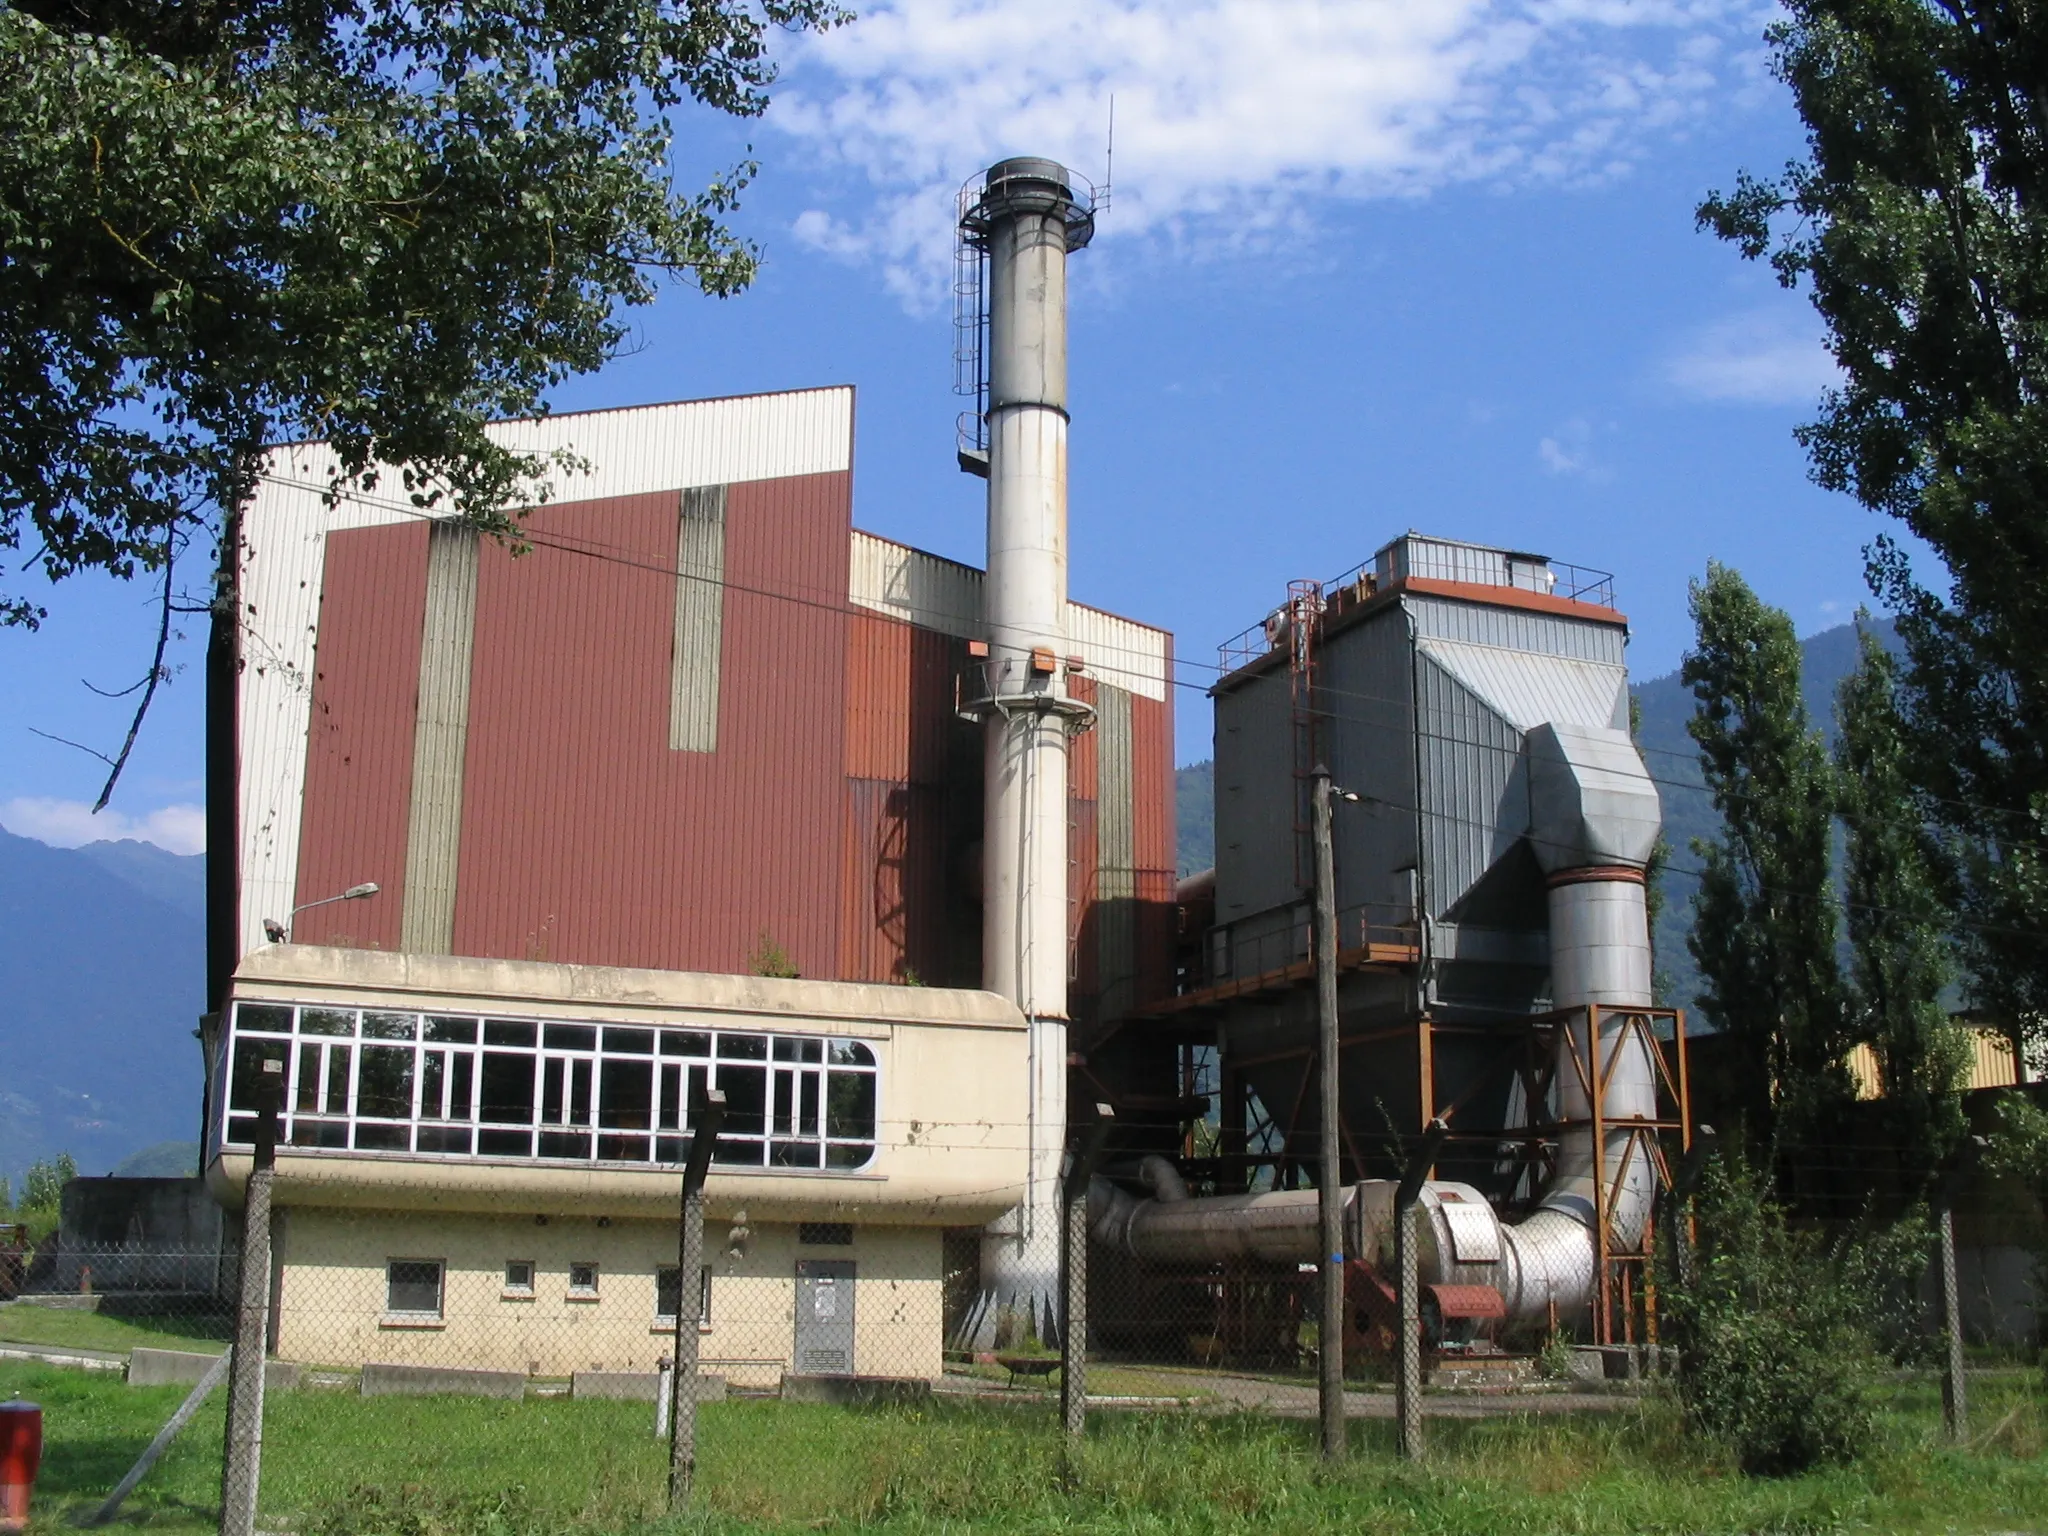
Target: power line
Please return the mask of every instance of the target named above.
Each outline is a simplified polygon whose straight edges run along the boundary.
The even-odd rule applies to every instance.
[[[792,590],[757,587],[695,572],[637,556],[612,543],[521,531],[518,542],[678,580],[703,581],[721,588],[843,616],[874,612],[845,597],[809,597]],[[1497,830],[1493,823],[1448,812],[1376,797],[1373,803],[1433,819],[1490,831]],[[1427,730],[1417,720],[1411,726],[1417,738],[1518,758],[1518,749]],[[443,522],[449,519],[404,502],[349,491],[343,499],[391,510],[421,522]],[[1953,930],[2042,941],[2047,935],[1996,925],[1958,921],[1947,924]],[[1412,701],[1345,690],[1323,690],[1337,697],[1388,705],[1413,714]],[[263,471],[257,478],[287,488],[327,496],[328,488]],[[987,626],[983,615],[926,608],[926,612],[962,625]],[[1659,778],[1645,771],[1647,780],[1655,785],[1695,793],[1713,793],[1709,786]],[[1864,903],[1843,903],[1844,910],[1893,915],[1918,916],[1900,909]],[[1368,716],[1319,711],[1320,718],[1340,723],[1372,724]],[[1667,863],[1665,871],[1681,877],[1704,881],[1707,870]],[[1209,690],[1170,674],[1161,680],[1177,688]],[[1097,648],[1128,655],[1140,655],[1134,648],[1109,643]],[[1765,893],[1804,899],[1804,893],[1763,886]],[[1526,834],[1534,844],[1563,846]],[[1118,669],[1125,676],[1141,676],[1131,669]]]
[[[843,615],[882,612],[818,588],[818,596],[805,596],[789,587],[767,589],[687,570],[636,555],[608,541],[521,530],[519,542],[679,580],[701,581],[744,594]],[[1323,696],[1411,712],[1412,700],[1319,684],[1316,691]],[[437,522],[449,519],[405,502],[350,490],[344,499],[393,511],[420,521]],[[1212,686],[1175,675],[1154,678],[1153,672],[1132,666],[1099,668],[1090,669],[1160,683],[1210,696]],[[1519,749],[1431,731],[1416,722],[1414,730],[1418,738],[1518,757]],[[1657,776],[1645,770],[1647,779],[1660,787],[1691,794],[1749,796],[1703,783]],[[925,606],[923,613],[960,627],[989,628],[984,614]],[[2011,808],[1941,797],[1928,797],[1938,803],[1984,815],[2012,817],[2028,814]],[[265,472],[258,479],[292,489],[327,496],[327,487]],[[1176,656],[1172,671],[1193,668],[1228,676],[1220,664]],[[1696,753],[1635,743],[1639,752],[1697,762]],[[1091,649],[1151,661],[1150,653],[1104,641]],[[1368,717],[1316,710],[1322,719],[1359,724],[1371,723]],[[2006,846],[2048,855],[2048,845],[2007,841]],[[913,549],[911,553],[957,565],[961,563]]]

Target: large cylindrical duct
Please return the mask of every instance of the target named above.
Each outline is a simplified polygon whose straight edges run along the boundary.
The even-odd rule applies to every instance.
[[[1092,219],[1065,168],[1049,160],[1019,157],[992,166],[963,221],[963,235],[986,252],[988,309],[986,659],[978,706],[986,722],[983,863],[983,985],[1017,1002],[1031,1030],[1027,1185],[1024,1203],[992,1227],[983,1246],[985,1335],[1003,1313],[1024,1315],[1041,1338],[1050,1337],[1057,1314],[1059,1164],[1064,1136],[1068,957],[1068,741],[1090,712],[1067,691],[1067,459],[1066,260],[1092,234]]]
[[[1655,788],[1626,732],[1551,723],[1529,733],[1531,846],[1548,877],[1552,1005],[1555,1010],[1584,1010],[1561,1028],[1554,1080],[1556,1118],[1571,1127],[1560,1134],[1555,1168],[1535,1213],[1506,1230],[1499,1285],[1511,1317],[1579,1316],[1596,1296],[1598,1194],[1604,1180],[1609,1235],[1620,1248],[1634,1248],[1645,1227],[1654,1193],[1654,1172],[1627,1123],[1657,1118],[1656,1079],[1645,1034],[1608,1009],[1646,1008],[1654,1003],[1644,870],[1662,821]],[[1605,1127],[1597,1138],[1593,1126],[1596,1103]],[[1601,1020],[1596,1040],[1587,1021]]]
[[[1656,1074],[1641,1030],[1624,1028],[1624,1015],[1602,1011],[1597,1049],[1584,1013],[1561,1029],[1555,1079],[1557,1118],[1572,1127],[1560,1133],[1555,1169],[1535,1212],[1505,1232],[1500,1288],[1510,1317],[1536,1318],[1555,1307],[1560,1317],[1574,1318],[1590,1304],[1597,1280],[1595,1231],[1599,1179],[1606,1180],[1609,1234],[1620,1248],[1633,1248],[1643,1232],[1654,1193],[1654,1171],[1626,1126],[1605,1128],[1597,1139],[1592,1124],[1596,1096],[1589,1090],[1596,1071],[1605,1084],[1599,1111],[1607,1123],[1656,1118]],[[1596,1005],[1600,1010],[1650,1006],[1652,1000],[1644,882],[1641,869],[1607,866],[1563,871],[1553,876],[1549,893],[1553,1005],[1560,1010]]]

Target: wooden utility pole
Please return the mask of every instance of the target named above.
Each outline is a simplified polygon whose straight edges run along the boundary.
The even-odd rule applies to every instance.
[[[1321,1162],[1318,1180],[1320,1235],[1319,1407],[1323,1456],[1329,1461],[1344,1458],[1347,1448],[1343,1395],[1344,1369],[1343,1351],[1344,1317],[1343,1189],[1341,1180],[1340,1055],[1337,978],[1337,933],[1333,846],[1333,785],[1328,767],[1318,762],[1311,774],[1312,830],[1314,849],[1314,943],[1319,1031],[1320,1116],[1322,1132]]]

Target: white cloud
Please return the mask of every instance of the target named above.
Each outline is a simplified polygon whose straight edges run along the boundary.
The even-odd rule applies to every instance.
[[[136,817],[111,808],[94,814],[87,802],[38,797],[17,797],[0,804],[0,825],[15,834],[67,849],[102,840],[133,839],[150,843],[176,854],[197,854],[205,849],[205,814],[203,806],[192,804],[169,805]]]
[[[1595,428],[1584,418],[1574,418],[1539,440],[1536,451],[1539,462],[1548,473],[1559,475],[1580,475],[1596,481],[1609,479],[1612,472],[1597,459],[1594,449]],[[1611,432],[1614,428],[1610,422],[1604,430]]]
[[[1667,364],[1666,378],[1687,393],[1704,400],[1766,405],[1810,405],[1840,380],[1839,370],[1823,344],[1817,320],[1811,313],[1775,309],[1757,310],[1725,318],[1699,330]]]
[[[963,178],[1005,154],[1049,154],[1088,174],[1100,174],[1110,96],[1116,101],[1115,209],[1104,229],[1180,243],[1273,244],[1295,237],[1317,199],[1412,194],[1460,181],[1551,182],[1615,175],[1664,136],[1753,92],[1760,33],[1774,8],[1754,0],[878,0],[847,28],[798,42],[769,120],[805,143],[818,162],[851,173],[855,194],[837,215],[815,208],[798,220],[798,236],[838,255],[878,261],[904,296],[929,300],[942,290],[955,212],[951,194]]]

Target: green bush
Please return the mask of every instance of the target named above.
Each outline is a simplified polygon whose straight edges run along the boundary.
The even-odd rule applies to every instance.
[[[1854,1459],[1870,1444],[1874,1425],[1867,1394],[1877,1360],[1868,1328],[1873,1302],[1871,1275],[1882,1259],[1851,1243],[1829,1248],[1816,1234],[1795,1229],[1745,1170],[1718,1163],[1709,1169],[1696,1209],[1698,1241],[1690,1279],[1669,1278],[1664,1305],[1682,1358],[1676,1389],[1690,1429],[1726,1446],[1746,1473],[1779,1477]]]
[[[7,1181],[0,1178],[0,1220],[26,1224],[31,1243],[39,1243],[57,1231],[59,1225],[62,1187],[77,1174],[75,1161],[69,1153],[60,1153],[55,1160],[37,1160],[28,1170],[18,1202],[10,1200]]]

